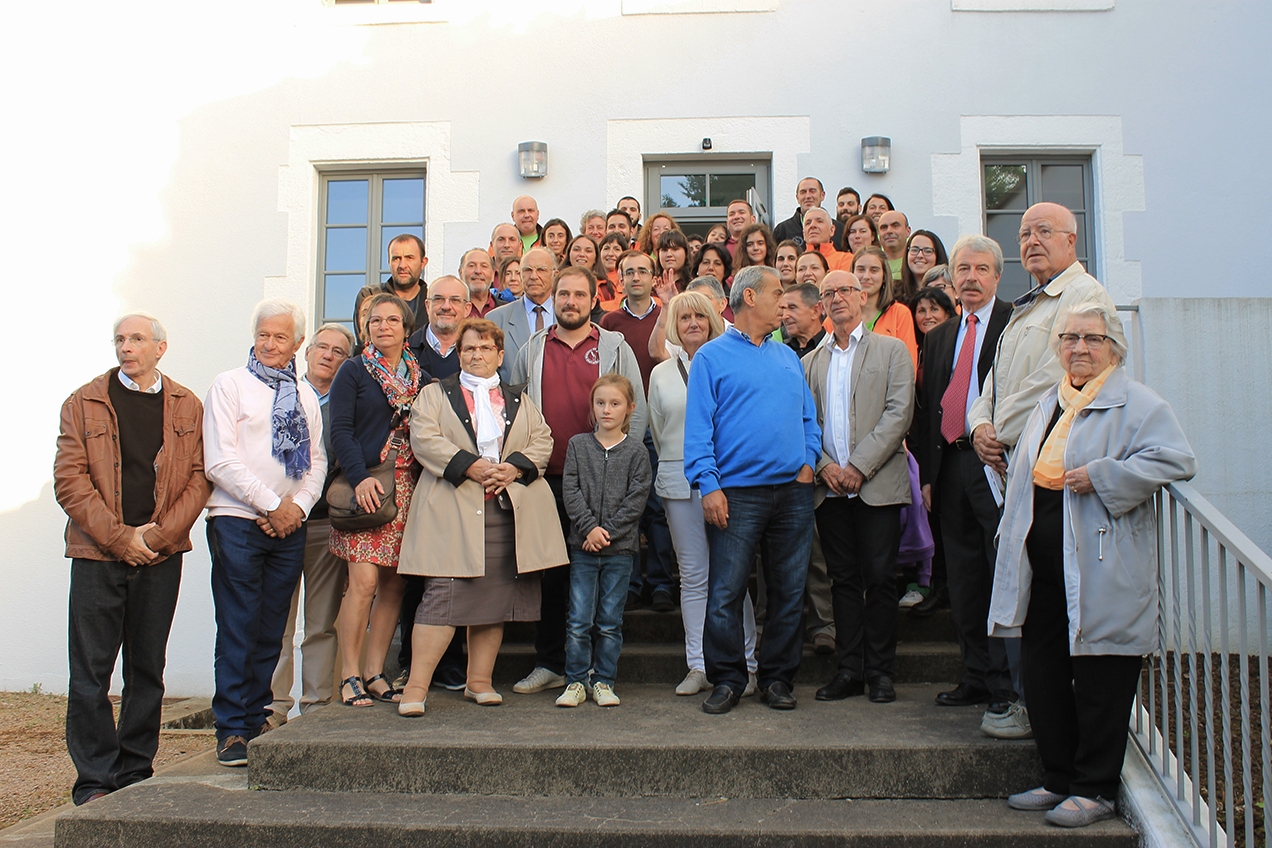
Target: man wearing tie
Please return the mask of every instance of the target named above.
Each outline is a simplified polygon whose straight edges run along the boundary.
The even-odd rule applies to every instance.
[[[521,348],[525,346],[531,335],[555,323],[554,306],[552,292],[555,268],[552,253],[544,248],[532,248],[523,255],[521,265],[523,296],[490,312],[488,318],[505,332],[505,349],[504,364],[499,368],[501,377],[508,381],[512,366]]]
[[[998,339],[1011,316],[1012,306],[996,297],[1004,260],[998,243],[984,236],[963,236],[950,253],[956,292],[963,306],[962,317],[934,328],[926,338],[921,410],[916,419],[916,450],[924,500],[938,515],[946,552],[949,594],[965,670],[964,678],[954,689],[937,695],[938,706],[969,706],[989,701],[991,714],[1005,713],[1016,700],[1003,640],[987,637],[987,619],[994,572],[994,538],[1000,513],[983,464],[972,447],[966,416],[992,366]]]

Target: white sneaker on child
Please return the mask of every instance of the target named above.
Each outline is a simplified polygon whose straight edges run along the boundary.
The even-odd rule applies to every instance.
[[[916,589],[910,589],[900,598],[899,605],[899,609],[907,609],[916,605],[923,601],[925,597],[921,592]]]
[[[592,685],[592,695],[597,705],[601,707],[611,707],[620,705],[620,700],[614,692],[612,687],[608,684],[598,682]]]
[[[555,701],[556,706],[561,707],[576,707],[584,703],[587,698],[587,692],[582,682],[575,682],[568,685],[565,690]]]

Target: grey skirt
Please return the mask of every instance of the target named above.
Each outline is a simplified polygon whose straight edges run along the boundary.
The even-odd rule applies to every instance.
[[[487,508],[483,510],[485,521],[485,574],[480,577],[467,578],[445,577],[428,577],[424,593],[416,613],[415,624],[438,626],[460,626],[490,624],[511,621],[538,621],[540,613],[540,572],[517,574],[515,553],[515,531],[513,513],[499,507],[492,501],[487,501]]]

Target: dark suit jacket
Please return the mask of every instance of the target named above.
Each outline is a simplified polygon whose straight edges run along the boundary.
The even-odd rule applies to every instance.
[[[953,318],[929,331],[924,340],[923,385],[919,395],[911,448],[920,466],[920,482],[933,485],[932,501],[934,505],[938,502],[936,492],[942,453],[947,444],[941,434],[941,400],[950,382],[954,366],[954,352],[960,325],[960,319]],[[983,386],[985,378],[991,371],[998,341],[1012,314],[1012,304],[996,298],[987,326],[976,370],[977,384]]]

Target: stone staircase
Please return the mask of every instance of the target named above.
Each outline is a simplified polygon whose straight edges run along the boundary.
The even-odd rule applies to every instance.
[[[639,848],[706,846],[949,846],[1136,845],[1136,834],[1119,820],[1073,832],[1047,826],[1039,814],[1012,812],[1002,798],[1040,782],[1034,744],[990,739],[979,732],[980,708],[936,708],[932,699],[962,673],[948,610],[921,621],[903,615],[896,703],[877,705],[858,697],[835,703],[815,702],[812,692],[832,674],[833,658],[806,652],[796,687],[798,710],[774,712],[748,697],[728,716],[706,716],[698,707],[705,695],[677,699],[670,690],[685,674],[679,614],[628,613],[617,690],[623,706],[605,711],[590,701],[573,711],[553,707],[556,690],[526,697],[511,694],[511,683],[533,666],[532,627],[509,626],[495,681],[507,700],[500,708],[480,708],[455,693],[431,690],[426,717],[407,720],[386,704],[367,709],[325,707],[251,743],[245,792],[225,768],[208,779],[154,779],[62,816],[56,821],[57,846],[251,846],[257,848],[346,845],[469,848],[476,846],[629,846]]]

